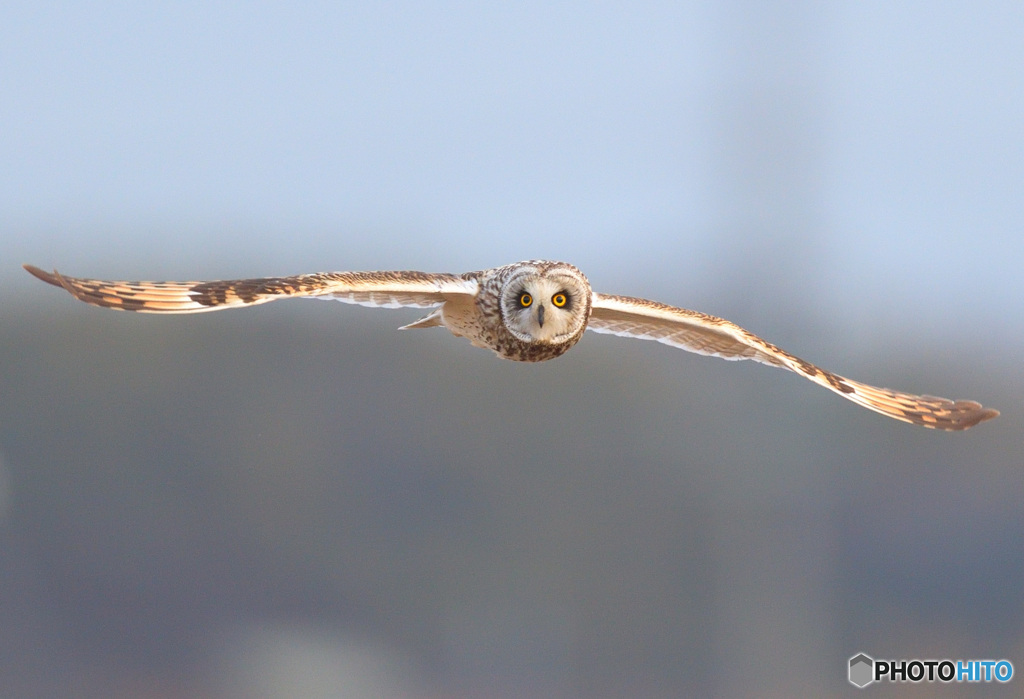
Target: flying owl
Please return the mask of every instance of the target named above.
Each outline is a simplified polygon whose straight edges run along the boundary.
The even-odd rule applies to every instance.
[[[387,308],[412,307],[432,309],[427,315],[401,329],[441,327],[509,360],[534,362],[561,356],[579,341],[585,330],[655,341],[692,352],[734,360],[747,359],[791,370],[862,406],[898,420],[941,430],[963,430],[1000,414],[973,401],[913,395],[856,382],[820,368],[785,351],[724,319],[644,299],[596,293],[580,270],[568,263],[534,260],[459,275],[401,271],[316,273],[295,276],[200,282],[104,281],[71,277],[25,265],[26,271],[89,304],[126,311],[161,313],[195,313],[259,304],[291,296],[334,299],[348,303]]]

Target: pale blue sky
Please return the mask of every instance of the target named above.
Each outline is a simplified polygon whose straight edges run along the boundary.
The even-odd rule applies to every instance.
[[[142,277],[255,276],[324,269],[411,268],[460,272],[538,256],[575,261],[602,290],[643,295],[724,314],[734,306],[728,295],[812,299],[809,308],[834,308],[851,324],[880,313],[891,326],[912,322],[976,333],[969,315],[1009,318],[997,334],[1020,338],[1024,326],[1024,7],[1019,3],[720,3],[716,2],[544,3],[9,2],[0,7],[0,230],[4,254],[0,282],[16,296],[43,290],[17,267],[25,261],[75,274]],[[741,269],[752,281],[737,288],[730,269]]]

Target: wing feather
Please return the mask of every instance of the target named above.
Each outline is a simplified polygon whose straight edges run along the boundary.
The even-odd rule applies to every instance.
[[[922,426],[946,430],[963,430],[1000,414],[997,410],[983,408],[978,402],[909,394],[856,382],[820,368],[787,352],[734,324],[718,317],[642,299],[593,293],[593,308],[588,328],[596,332],[655,341],[692,352],[734,360],[750,359],[765,364],[789,369],[862,406],[893,418]]]
[[[64,289],[80,300],[93,305],[120,310],[157,313],[197,313],[260,304],[286,297],[309,297],[335,299],[348,303],[387,308],[437,306],[452,298],[476,295],[478,281],[471,275],[432,274],[410,271],[316,273],[292,276],[216,281],[166,282],[136,281],[108,281],[71,277],[57,272],[49,273],[30,265],[24,265],[26,270],[41,280]]]

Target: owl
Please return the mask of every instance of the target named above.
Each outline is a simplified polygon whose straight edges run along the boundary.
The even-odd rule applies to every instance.
[[[431,309],[427,315],[401,329],[442,327],[506,359],[528,362],[549,360],[564,354],[580,340],[585,330],[658,342],[695,353],[733,360],[747,359],[792,371],[862,406],[901,421],[942,430],[963,430],[1000,414],[973,401],[913,395],[857,382],[822,369],[721,318],[640,298],[603,294],[593,291],[585,275],[576,266],[561,262],[533,260],[460,275],[411,271],[337,272],[223,281],[181,282],[104,281],[71,277],[25,265],[26,270],[41,280],[64,289],[85,303],[118,310],[157,313],[193,313],[260,304],[291,296],[339,300],[348,303],[387,308],[414,307]]]

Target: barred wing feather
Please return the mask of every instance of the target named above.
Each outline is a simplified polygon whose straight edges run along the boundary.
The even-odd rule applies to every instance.
[[[119,310],[154,313],[197,313],[260,304],[287,297],[309,297],[334,299],[348,303],[387,308],[412,307],[434,307],[451,298],[475,295],[479,283],[470,275],[432,274],[411,271],[318,273],[302,275],[234,280],[181,282],[111,281],[77,278],[55,272],[49,273],[27,264],[25,269],[41,280],[64,289],[80,300],[93,305]]]
[[[655,341],[692,352],[734,360],[750,359],[765,364],[789,369],[864,407],[905,422],[943,430],[963,430],[998,415],[998,411],[984,408],[976,402],[910,394],[860,383],[822,369],[785,351],[736,325],[721,318],[638,298],[595,294],[592,301],[593,309],[588,328],[596,332]]]

